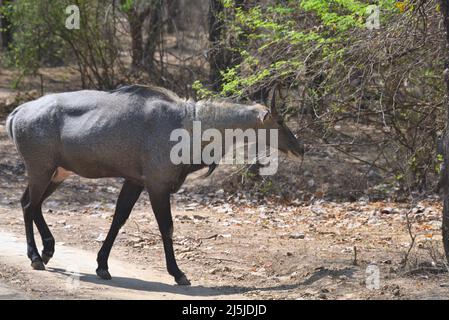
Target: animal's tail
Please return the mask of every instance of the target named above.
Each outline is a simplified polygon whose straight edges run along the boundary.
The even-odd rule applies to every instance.
[[[18,112],[19,108],[19,107],[12,111],[7,118],[6,123],[6,128],[8,135],[13,142],[14,140],[14,135],[13,131],[14,117],[17,112]]]

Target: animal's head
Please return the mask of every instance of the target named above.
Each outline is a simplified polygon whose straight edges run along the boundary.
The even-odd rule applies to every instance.
[[[278,150],[288,155],[291,155],[295,157],[299,157],[304,155],[304,146],[302,142],[298,139],[295,136],[292,132],[287,126],[283,118],[278,112],[276,108],[275,91],[273,91],[273,95],[271,100],[271,104],[270,108],[265,108],[260,112],[259,117],[263,127],[269,129],[278,129]]]

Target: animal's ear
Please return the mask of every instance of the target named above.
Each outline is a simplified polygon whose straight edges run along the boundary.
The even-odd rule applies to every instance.
[[[266,121],[266,120],[270,114],[270,111],[268,110],[264,110],[259,112],[258,118],[262,123]]]

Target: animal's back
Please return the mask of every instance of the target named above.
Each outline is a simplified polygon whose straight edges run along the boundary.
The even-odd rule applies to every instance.
[[[181,100],[173,93],[165,89],[156,87],[148,87],[137,85],[123,87],[109,92],[92,90],[87,90],[47,95],[33,101],[28,102],[18,107],[12,112],[8,118],[12,130],[7,132],[14,136],[14,128],[21,132],[29,130],[34,134],[42,129],[43,125],[47,125],[47,129],[51,129],[55,123],[60,129],[62,124],[67,125],[68,130],[83,126],[83,131],[94,130],[102,125],[111,125],[115,122],[121,122],[135,115],[141,116],[143,111],[150,111],[159,107],[164,103],[178,104]],[[71,123],[70,120],[74,120],[78,123]],[[11,124],[13,119],[15,124]],[[132,120],[135,122],[138,118]]]
[[[94,91],[88,90],[48,95],[18,107],[10,119],[13,140],[26,162],[47,161],[51,158],[54,163],[48,164],[59,166],[87,177],[122,176],[126,173],[133,176],[141,174],[142,152],[146,149],[157,149],[160,134],[164,134],[170,126],[180,126],[182,111],[173,99],[158,91],[154,92],[141,86],[130,86],[110,92]]]
[[[110,98],[107,92],[84,90],[75,92],[53,94],[45,96],[33,101],[28,102],[20,106],[11,114],[10,119],[11,133],[18,147],[27,142],[43,143],[54,142],[65,134],[80,134],[94,131],[109,121],[113,121],[120,117],[119,113],[127,113],[129,108],[124,104],[126,100],[119,101]]]

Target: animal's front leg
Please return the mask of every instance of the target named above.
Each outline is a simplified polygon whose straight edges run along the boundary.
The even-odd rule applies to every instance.
[[[173,246],[173,242],[172,238],[173,232],[173,224],[170,203],[170,192],[153,192],[149,190],[151,204],[161,233],[165,254],[168,273],[174,277],[177,284],[182,285],[190,285],[190,282],[182,271],[178,268],[176,261]]]
[[[111,276],[108,270],[108,260],[111,249],[120,229],[125,223],[129,216],[143,189],[144,188],[129,181],[125,181],[123,185],[117,201],[116,208],[111,226],[107,236],[97,256],[98,267],[96,272],[99,277],[106,280],[110,280]]]

